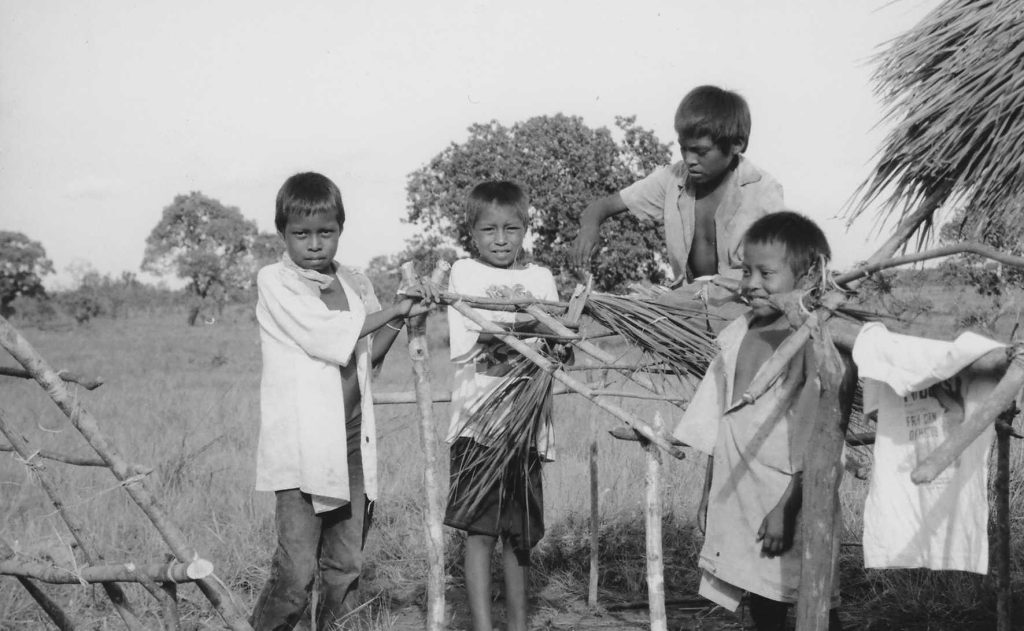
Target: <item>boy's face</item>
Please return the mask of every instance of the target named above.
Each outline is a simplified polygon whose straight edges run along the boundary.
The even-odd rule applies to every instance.
[[[722,178],[729,170],[739,152],[739,146],[735,144],[729,146],[728,150],[723,152],[710,136],[703,136],[696,138],[689,138],[679,135],[679,141],[681,154],[690,182],[698,186],[716,182]]]
[[[341,228],[336,217],[326,213],[307,216],[296,216],[289,218],[284,232],[279,234],[285,243],[287,254],[295,264],[302,268],[329,274],[333,272],[332,262],[337,252]]]
[[[481,261],[494,267],[509,268],[514,264],[521,250],[526,228],[514,207],[491,204],[480,213],[472,229],[472,238]]]
[[[794,272],[789,262],[786,247],[779,243],[757,243],[745,242],[743,248],[743,275],[741,283],[741,293],[750,303],[752,315],[756,318],[766,318],[780,313],[766,298],[771,295],[790,292],[797,288],[804,275],[798,277]]]

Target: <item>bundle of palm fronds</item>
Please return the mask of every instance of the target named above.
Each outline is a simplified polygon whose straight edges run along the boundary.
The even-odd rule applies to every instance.
[[[531,469],[540,466],[535,448],[549,438],[552,425],[552,375],[521,355],[512,354],[507,361],[510,368],[489,394],[476,404],[466,422],[466,427],[472,431],[474,440],[484,448],[468,450],[458,462],[458,471],[452,471],[452,484],[449,490],[449,511],[459,515],[461,520],[471,523],[479,512],[488,509],[496,488],[499,513],[506,503],[513,502],[523,507],[522,533],[530,533],[530,519],[542,520],[542,515],[530,515],[529,484]]]
[[[851,211],[854,218],[880,198],[886,201],[881,211],[904,216],[927,199],[932,211],[943,203],[955,202],[984,217],[1003,220],[1010,228],[1024,224],[1020,203],[1024,190],[1024,4],[1019,0],[945,0],[917,25],[896,39],[880,55],[875,77],[879,93],[888,104],[886,119],[895,122],[879,154],[878,165],[859,191],[860,203]]]
[[[613,295],[593,293],[588,297],[585,310],[596,322],[624,338],[629,342],[679,374],[688,374],[701,378],[717,351],[713,334],[709,329],[709,321],[721,319],[702,310]]]

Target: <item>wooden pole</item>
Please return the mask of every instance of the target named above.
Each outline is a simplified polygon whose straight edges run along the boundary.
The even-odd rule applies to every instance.
[[[4,318],[0,316],[0,343],[37,381],[109,467],[114,476],[120,481],[129,495],[151,521],[178,560],[186,564],[199,556],[187,542],[182,532],[169,518],[161,505],[143,483],[142,479],[101,431],[95,417],[84,408],[67,386],[24,337]],[[251,631],[242,606],[233,593],[214,575],[197,581],[197,585],[230,628],[235,631]],[[17,446],[12,439],[11,445]]]
[[[428,344],[426,333],[426,315],[409,319],[407,328],[408,346],[415,382],[416,399],[420,415],[420,439],[425,458],[424,483],[426,498],[426,512],[425,527],[428,568],[427,585],[427,631],[440,631],[446,628],[445,619],[443,515],[438,472],[438,449],[432,412],[431,381]],[[415,263],[407,262],[401,266],[404,282],[409,285],[416,281]],[[440,261],[430,280],[436,284],[441,284],[448,267],[444,261]]]
[[[595,608],[598,603],[599,561],[599,541],[600,519],[599,507],[598,446],[597,425],[593,423],[589,455],[590,509],[590,543],[588,597],[588,605]]]
[[[988,397],[982,402],[971,416],[951,431],[944,442],[934,449],[912,472],[911,478],[916,484],[930,483],[944,470],[990,425],[996,422],[998,416],[1012,405],[1024,384],[1024,359],[1018,355],[1011,362],[1006,372]]]
[[[55,625],[59,631],[75,631],[76,627],[74,622],[55,601],[50,598],[45,592],[30,579],[18,576],[17,580]],[[0,538],[0,560],[5,560],[15,555],[14,551],[4,539]]]
[[[661,477],[661,454],[650,445],[644,445],[647,464],[645,478],[645,517],[646,563],[650,625],[651,631],[667,631],[667,621],[665,601],[662,535]],[[659,433],[663,428],[663,422],[660,413],[655,413],[653,427]]]
[[[454,302],[450,306],[478,325],[484,331],[492,334],[544,370],[572,390],[582,395],[596,405],[630,426],[646,438],[678,459],[685,457],[685,453],[679,448],[672,445],[663,432],[657,433],[646,423],[627,411],[600,399],[596,393],[585,384],[573,378],[535,350],[513,336],[506,335],[503,329],[484,318],[463,302]]]
[[[835,575],[835,533],[838,514],[838,490],[842,475],[841,455],[844,441],[845,427],[849,412],[847,379],[851,377],[833,344],[824,324],[815,330],[813,349],[821,391],[815,418],[804,456],[802,503],[800,518],[803,538],[801,574],[797,608],[797,631],[824,631],[828,630],[829,614]],[[814,374],[808,374],[806,378],[812,379]]]
[[[147,581],[181,583],[194,581],[211,575],[213,571],[213,564],[203,559],[197,559],[187,564],[177,562],[136,565],[131,563],[100,565],[92,565],[74,570],[56,566],[46,562],[20,558],[9,558],[0,561],[0,575],[20,576],[54,584],[137,582]]]
[[[1011,438],[1010,431],[1015,410],[1002,416],[1010,426],[1005,429],[997,428],[997,443],[996,474],[993,484],[996,498],[995,505],[995,583],[997,599],[996,607],[997,617],[997,631],[1011,631],[1012,600],[1010,568],[1011,542],[1010,517],[1010,446]]]
[[[91,537],[87,534],[79,517],[64,501],[56,483],[51,480],[44,466],[32,460],[33,452],[25,439],[7,423],[4,412],[0,411],[0,433],[4,434],[10,443],[33,473],[62,518],[78,544],[81,552],[86,561],[91,564],[102,562],[103,557],[96,547]],[[144,628],[132,608],[123,590],[116,583],[104,583],[103,588],[111,602],[129,630],[134,631],[142,631]]]

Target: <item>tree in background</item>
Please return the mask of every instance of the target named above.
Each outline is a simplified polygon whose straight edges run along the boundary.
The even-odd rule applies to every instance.
[[[968,285],[988,301],[984,304],[969,302],[963,306],[957,324],[965,328],[978,327],[988,332],[993,332],[999,317],[1016,310],[1017,303],[1007,289],[1024,289],[1024,270],[992,261],[974,254],[963,254],[948,258],[940,266],[944,277],[951,281]],[[978,242],[1016,256],[1024,256],[1024,229],[1015,218],[969,212],[963,206],[939,229],[939,239],[941,244],[953,244],[965,241]]]
[[[257,264],[253,248],[259,243],[261,253],[268,239],[259,236],[255,222],[245,218],[237,207],[228,207],[198,191],[186,195],[177,195],[172,204],[165,208],[160,221],[147,238],[142,269],[161,275],[172,274],[188,281],[188,290],[197,300],[189,315],[189,324],[194,324],[203,305],[211,301],[219,312],[231,291],[252,287]]]
[[[410,208],[407,220],[424,227],[426,237],[452,242],[472,252],[469,231],[463,220],[465,199],[473,186],[486,179],[509,179],[526,187],[534,213],[531,227],[533,258],[553,270],[563,287],[572,283],[566,264],[567,251],[578,231],[580,211],[592,200],[618,190],[651,172],[655,167],[670,162],[670,145],[659,142],[652,132],[636,125],[634,117],[616,117],[616,126],[623,135],[618,143],[607,128],[590,129],[580,117],[559,115],[534,117],[507,127],[495,121],[470,126],[468,139],[460,144],[452,144],[408,177],[407,191]],[[629,282],[643,280],[660,283],[664,278],[665,244],[659,227],[624,213],[605,223],[603,228],[606,239],[594,270],[596,287],[602,290],[620,289]]]
[[[42,277],[54,271],[52,263],[46,256],[45,250],[41,244],[18,232],[0,231],[0,316],[9,317],[13,312],[12,302],[20,296],[29,297],[45,297],[45,290],[42,284]]]

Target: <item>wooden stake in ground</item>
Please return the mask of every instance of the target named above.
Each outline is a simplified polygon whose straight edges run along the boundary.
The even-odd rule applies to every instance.
[[[661,454],[651,445],[645,444],[647,466],[645,478],[646,499],[645,508],[646,560],[650,624],[651,631],[667,631],[667,622],[665,601],[662,532],[661,477]],[[653,428],[659,433],[663,428],[663,422],[660,413],[655,413]]]
[[[813,331],[814,343],[813,348],[821,390],[813,428],[805,452],[801,516],[803,539],[801,574],[797,608],[797,631],[827,631],[835,574],[834,555],[839,486],[842,471],[841,456],[849,410],[846,399],[853,400],[846,391],[846,368],[828,333],[826,325],[822,324]]]
[[[96,419],[82,405],[59,376],[20,333],[4,318],[0,316],[0,343],[37,381],[101,458],[107,463],[112,473],[122,484],[129,495],[150,520],[180,562],[189,563],[199,556],[187,542],[182,532],[170,519],[158,501],[142,482],[142,478],[126,461],[102,432]],[[237,597],[214,575],[197,581],[197,585],[230,628],[235,631],[252,631]],[[8,437],[14,448],[19,446]]]
[[[408,319],[407,326],[408,345],[415,381],[416,398],[420,415],[420,437],[425,459],[424,483],[426,495],[426,516],[425,525],[428,568],[427,587],[427,631],[440,631],[445,629],[445,585],[444,564],[443,517],[438,470],[438,449],[432,414],[433,407],[430,377],[428,342],[426,334],[426,315]],[[417,280],[414,263],[408,262],[401,266],[404,283],[411,285]],[[436,284],[441,283],[448,268],[445,262],[440,260],[430,280]]]

